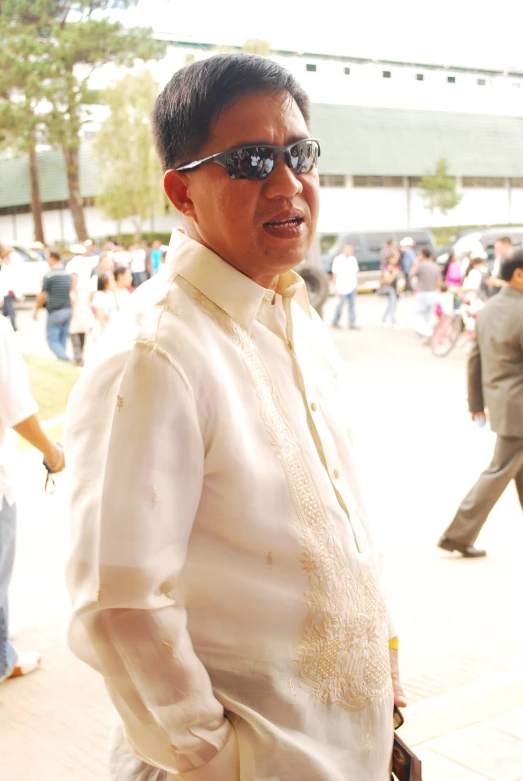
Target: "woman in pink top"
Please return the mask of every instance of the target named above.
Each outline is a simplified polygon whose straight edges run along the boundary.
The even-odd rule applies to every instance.
[[[463,281],[463,277],[461,273],[461,262],[458,256],[452,253],[448,261],[445,276],[445,283],[450,290],[461,287]]]

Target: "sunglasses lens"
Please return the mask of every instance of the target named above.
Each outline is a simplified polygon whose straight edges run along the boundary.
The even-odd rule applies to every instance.
[[[316,141],[306,140],[298,143],[291,148],[290,153],[290,160],[291,166],[296,175],[302,175],[312,170],[316,165],[319,154],[319,146]]]
[[[238,148],[228,153],[225,159],[225,165],[231,179],[236,179],[260,180],[267,177],[274,167],[275,159],[274,153],[271,149],[264,147],[248,147],[246,148]]]

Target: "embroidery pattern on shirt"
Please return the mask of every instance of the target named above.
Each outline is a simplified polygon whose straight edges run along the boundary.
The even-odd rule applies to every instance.
[[[124,406],[124,399],[122,396],[118,395],[117,396],[116,405],[119,413]]]
[[[308,610],[303,637],[297,648],[296,657],[301,679],[300,687],[322,703],[336,705],[348,711],[360,711],[391,693],[391,685],[386,608],[373,567],[366,562],[357,562],[358,572],[351,570],[298,444],[294,438],[288,416],[280,402],[262,358],[246,332],[222,310],[195,289],[194,298],[205,313],[211,317],[239,349],[250,380],[260,401],[262,417],[285,474],[294,506],[302,527],[303,554],[302,567],[308,574],[309,589],[305,594]]]

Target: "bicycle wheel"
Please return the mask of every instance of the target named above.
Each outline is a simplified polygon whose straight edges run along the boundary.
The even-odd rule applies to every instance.
[[[443,357],[449,354],[455,345],[460,335],[463,326],[461,316],[458,312],[450,316],[446,315],[441,318],[434,331],[431,340],[431,352],[437,357]]]

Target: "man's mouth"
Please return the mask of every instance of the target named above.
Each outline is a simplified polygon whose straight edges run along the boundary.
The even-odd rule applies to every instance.
[[[272,221],[264,223],[264,226],[267,227],[279,229],[291,228],[299,225],[304,222],[303,218],[299,217],[295,217],[289,219]]]

